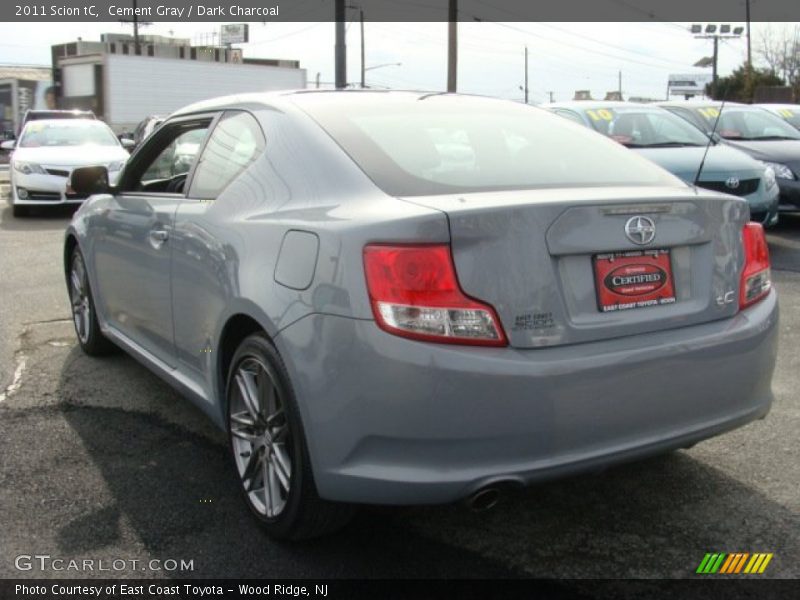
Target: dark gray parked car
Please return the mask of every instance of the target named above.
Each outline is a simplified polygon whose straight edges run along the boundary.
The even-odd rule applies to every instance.
[[[189,397],[230,434],[231,453],[247,505],[271,535],[288,539],[318,535],[344,524],[356,503],[404,504],[449,502],[466,498],[479,507],[491,504],[499,490],[684,447],[766,415],[777,344],[778,300],[771,288],[768,253],[761,225],[747,222],[747,205],[742,199],[694,188],[612,141],[546,111],[514,103],[477,97],[401,92],[308,92],[231,97],[190,106],[173,115],[132,155],[115,187],[109,188],[103,167],[76,169],[70,183],[76,191],[95,194],[78,210],[65,236],[64,263],[79,343],[92,356],[120,346]],[[203,132],[186,172],[164,176],[158,161]]]
[[[780,192],[779,210],[786,212],[800,211],[800,132],[780,117],[758,107],[734,103],[722,103],[710,101],[695,100],[684,102],[664,102],[659,105],[690,122],[703,132],[711,133],[716,122],[716,134],[722,142],[746,153],[768,166],[774,171]]]

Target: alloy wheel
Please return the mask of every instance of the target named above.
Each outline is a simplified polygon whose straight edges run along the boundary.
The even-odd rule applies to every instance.
[[[82,343],[85,344],[89,341],[91,322],[91,307],[88,289],[88,283],[85,266],[79,253],[76,253],[73,259],[70,275],[70,294],[74,323],[77,335]]]
[[[256,511],[267,518],[276,518],[283,512],[288,500],[292,482],[291,434],[288,423],[285,404],[272,372],[259,357],[249,356],[240,361],[234,373],[233,381],[229,392],[231,441],[235,460],[240,479],[251,504]]]

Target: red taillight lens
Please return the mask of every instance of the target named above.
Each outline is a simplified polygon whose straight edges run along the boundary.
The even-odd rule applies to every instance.
[[[765,296],[771,288],[771,278],[769,254],[768,246],[762,225],[754,222],[749,222],[744,227],[742,236],[745,259],[744,267],[742,272],[740,286],[740,308],[744,308],[753,304]]]
[[[377,324],[389,333],[420,340],[459,344],[504,346],[508,343],[493,307],[469,297],[462,292],[459,286],[449,245],[437,245],[367,245],[364,250],[365,275],[373,311]]]

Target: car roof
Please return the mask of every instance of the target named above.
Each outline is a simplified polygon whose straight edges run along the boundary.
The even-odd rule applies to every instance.
[[[679,107],[683,106],[689,108],[695,107],[718,106],[722,105],[722,101],[709,99],[704,100],[696,99],[690,100],[679,100],[661,101],[656,104],[660,106],[674,106]],[[726,101],[724,105],[729,106],[745,107],[750,105],[742,103]]]
[[[779,109],[800,109],[800,104],[788,103],[760,103],[752,105],[762,108],[768,109],[772,108]]]
[[[329,98],[332,103],[340,103],[344,106],[356,96],[368,96],[392,98],[396,100],[412,100],[432,96],[440,96],[454,98],[463,98],[486,99],[498,102],[514,102],[509,100],[478,94],[450,93],[439,91],[409,90],[344,89],[336,90],[299,89],[278,91],[250,93],[225,96],[197,102],[184,107],[173,113],[167,118],[221,110],[231,107],[251,105],[255,107],[274,108],[286,108],[303,104],[304,99],[319,98],[324,97]]]
[[[650,103],[643,103],[623,101],[611,101],[589,100],[579,100],[575,101],[567,101],[540,105],[543,108],[564,108],[587,109],[615,108],[618,107],[623,108],[627,107],[636,108],[659,108],[658,106]]]

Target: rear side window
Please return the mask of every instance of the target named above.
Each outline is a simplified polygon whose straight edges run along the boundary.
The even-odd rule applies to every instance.
[[[558,109],[554,109],[554,112],[559,115],[581,125],[585,125],[584,121],[583,121],[579,115],[569,110]]]
[[[253,116],[245,112],[227,112],[219,121],[213,131],[202,153],[194,174],[189,197],[204,199],[214,199],[234,178],[248,167],[264,150],[265,140],[260,127]]]
[[[661,169],[617,144],[547,111],[514,103],[481,98],[441,96],[374,97],[369,94],[348,96],[346,104],[323,94],[311,94],[296,100],[328,133],[377,185],[391,195],[406,196],[562,187],[649,185],[676,185],[678,181]]]

